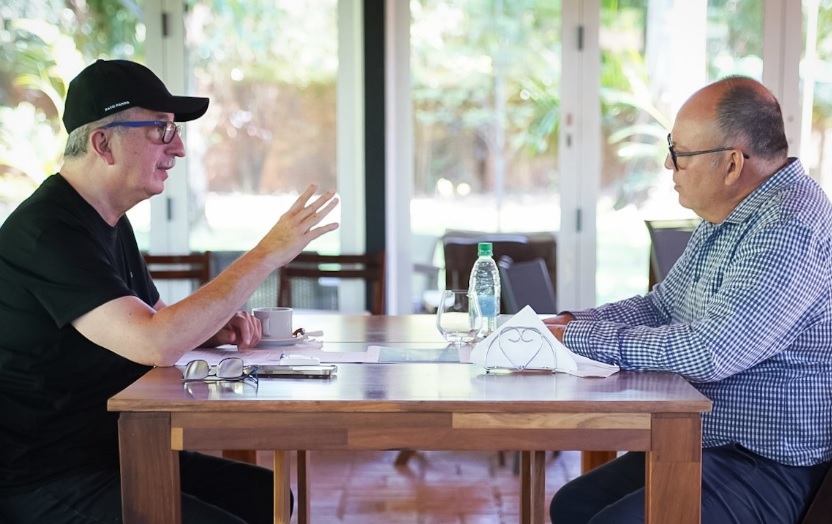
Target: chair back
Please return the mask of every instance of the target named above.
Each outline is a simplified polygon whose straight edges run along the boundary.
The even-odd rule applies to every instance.
[[[648,291],[652,289],[654,285],[663,280],[685,249],[693,231],[702,220],[696,219],[688,220],[645,220],[651,241],[650,258],[648,281]]]
[[[335,279],[355,279],[364,281],[367,287],[368,295],[366,302],[368,311],[374,315],[384,314],[384,287],[385,257],[383,251],[373,253],[350,255],[324,255],[313,252],[303,252],[279,270],[278,297],[278,306],[299,307],[296,286],[300,281],[330,278]]]
[[[509,256],[514,263],[528,261],[538,258],[544,262],[552,287],[556,290],[556,245],[555,236],[548,232],[518,233],[495,233],[449,230],[443,236],[443,249],[445,269],[445,289],[468,289],[470,272],[477,257],[477,243],[482,242],[492,242],[494,261],[504,256]]]
[[[531,260],[522,262],[514,262],[509,256],[502,256],[498,263],[501,279],[501,293],[505,307],[504,313],[515,314],[528,304],[538,313],[557,313],[556,299],[553,286],[543,258],[535,258]]]
[[[187,254],[169,255],[156,255],[145,253],[142,254],[151,276],[155,280],[189,280],[195,283],[197,287],[204,285],[211,279],[211,251],[195,252]]]

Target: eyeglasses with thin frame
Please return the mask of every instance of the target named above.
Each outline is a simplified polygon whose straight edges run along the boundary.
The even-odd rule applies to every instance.
[[[671,133],[668,133],[667,138],[668,148],[675,170],[678,171],[679,169],[677,161],[677,157],[687,157],[720,152],[733,150],[739,148],[733,147],[723,147],[707,150],[683,152],[677,152],[671,138]],[[751,158],[744,152],[740,151],[745,159]]]
[[[142,127],[157,127],[160,131],[161,141],[165,144],[170,143],[177,134],[182,135],[182,126],[169,121],[156,120],[158,121],[118,121],[102,126],[102,128],[123,127],[139,128]]]
[[[212,382],[227,381],[243,381],[250,378],[257,382],[257,366],[245,366],[242,359],[234,357],[229,357],[222,360],[213,368],[209,365],[207,361],[201,359],[188,362],[185,367],[183,374],[183,382],[206,381]]]

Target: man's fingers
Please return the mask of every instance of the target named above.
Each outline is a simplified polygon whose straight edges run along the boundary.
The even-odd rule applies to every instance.
[[[339,223],[335,222],[320,227],[314,228],[309,231],[309,235],[311,236],[310,241],[315,239],[319,237],[328,232],[333,231],[339,228]]]
[[[302,225],[312,217],[314,223],[320,220],[318,216],[328,214],[337,204],[339,200],[335,196],[335,190],[330,189],[310,203],[308,201],[312,195],[317,186],[311,184],[308,189],[297,199],[290,209],[283,217],[292,223]]]
[[[306,189],[296,200],[290,208],[289,213],[297,213],[301,211],[305,208],[307,203],[317,190],[319,185],[313,183],[309,185]]]
[[[310,214],[301,222],[309,228],[319,223],[332,212],[334,208],[338,205],[340,199],[334,198],[328,202],[326,206]]]

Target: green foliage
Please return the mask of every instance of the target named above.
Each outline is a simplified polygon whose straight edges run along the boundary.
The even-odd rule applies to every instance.
[[[272,82],[302,86],[314,84],[333,84],[338,71],[336,39],[324,38],[315,46],[307,45],[310,34],[337,34],[337,19],[330,15],[336,11],[335,0],[314,0],[329,6],[310,9],[295,0],[186,0],[189,20],[187,31],[199,51],[193,58],[195,68],[206,71],[211,77],[228,78],[250,83]]]
[[[425,0],[411,2],[411,45],[414,50],[411,60],[417,151],[415,190],[419,193],[432,193],[439,178],[470,183],[479,192],[493,190],[492,183],[485,178],[484,163],[496,156],[529,164],[536,157],[556,154],[559,97],[560,7],[558,2],[538,0],[463,0],[453,1]],[[501,149],[498,137],[501,132],[505,133],[505,147]],[[509,183],[524,184],[516,179]]]
[[[141,25],[142,13],[136,4],[129,1],[91,0],[86,3],[56,0],[10,0],[0,11],[2,22],[0,29],[0,201],[16,202],[31,191],[46,176],[57,171],[61,163],[66,134],[61,121],[64,100],[68,83],[85,65],[99,57],[132,57],[143,50]]]
[[[817,60],[814,64],[805,63],[803,67],[812,69],[815,77],[813,114],[813,128],[824,130],[832,126],[832,0],[818,0],[817,22],[818,34],[816,45]]]

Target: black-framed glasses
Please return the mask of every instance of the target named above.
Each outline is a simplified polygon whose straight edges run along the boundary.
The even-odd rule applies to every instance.
[[[671,138],[671,133],[668,133],[667,138],[668,148],[675,170],[678,171],[679,169],[677,161],[678,157],[687,157],[713,153],[733,150],[739,148],[733,147],[723,147],[707,150],[683,152],[677,152]],[[740,151],[745,159],[751,158],[744,152]]]
[[[245,366],[242,359],[235,357],[229,357],[222,360],[215,366],[210,366],[206,360],[193,360],[187,363],[183,372],[183,382],[204,381],[214,382],[227,381],[243,381],[250,378],[257,382],[257,366]]]
[[[161,141],[166,144],[170,143],[177,134],[182,135],[182,126],[169,121],[156,120],[158,121],[118,121],[102,126],[102,128],[123,127],[139,128],[140,127],[157,127],[160,131]]]

